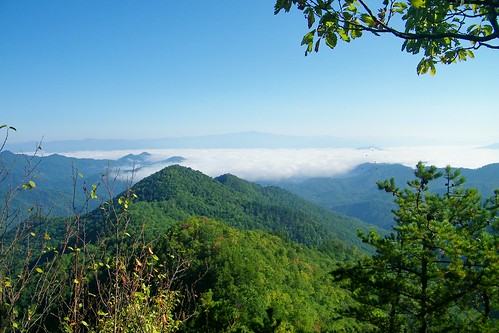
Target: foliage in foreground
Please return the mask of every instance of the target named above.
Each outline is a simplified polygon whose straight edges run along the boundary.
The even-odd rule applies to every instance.
[[[139,232],[133,239],[127,230],[130,220],[128,208],[134,196],[131,192],[125,192],[115,201],[109,201],[100,206],[106,217],[100,226],[102,232],[90,234],[87,219],[73,207],[75,213],[68,218],[48,219],[38,210],[32,210],[28,217],[9,206],[10,199],[24,190],[33,190],[37,185],[30,179],[26,184],[4,193],[4,204],[0,221],[0,333],[27,332],[141,332],[148,333],[176,331],[181,323],[177,307],[181,299],[180,294],[171,288],[172,281],[165,267]],[[95,186],[87,193],[87,200],[96,199]],[[26,178],[31,174],[28,168]]]

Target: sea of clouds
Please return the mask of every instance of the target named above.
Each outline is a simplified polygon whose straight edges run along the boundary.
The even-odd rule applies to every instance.
[[[151,154],[148,158],[147,164],[134,166],[139,167],[133,179],[138,180],[160,170],[169,164],[160,162],[174,156],[180,156],[186,159],[181,164],[213,177],[228,173],[233,174],[241,178],[252,181],[284,179],[288,178],[329,177],[339,176],[363,163],[397,163],[413,167],[420,161],[430,165],[460,167],[475,169],[488,164],[499,162],[499,149],[491,149],[469,146],[423,146],[417,147],[373,148],[355,149],[350,148],[260,149],[154,149],[132,150],[94,151],[81,151],[62,154],[69,157],[103,159],[117,159],[129,154],[139,154],[145,151]]]

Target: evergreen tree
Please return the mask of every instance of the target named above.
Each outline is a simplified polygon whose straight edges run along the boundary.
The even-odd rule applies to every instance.
[[[492,199],[483,201],[476,190],[463,188],[465,178],[448,166],[444,172],[438,172],[436,167],[426,167],[420,162],[415,171],[416,180],[410,181],[405,189],[397,188],[394,179],[378,183],[379,188],[393,195],[398,208],[394,211],[396,225],[392,234],[381,236],[373,230],[367,235],[359,234],[363,241],[374,246],[377,250],[373,257],[363,259],[352,265],[341,267],[334,272],[337,281],[341,281],[351,292],[356,304],[349,307],[347,315],[370,323],[373,331],[394,332],[480,331],[487,332],[496,331],[498,302],[499,265],[497,227],[498,191]],[[447,191],[443,193],[432,193],[430,184],[443,177],[446,181]]]

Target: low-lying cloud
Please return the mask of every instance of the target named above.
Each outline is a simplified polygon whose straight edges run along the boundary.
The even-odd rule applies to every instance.
[[[180,164],[202,172],[213,177],[229,173],[248,180],[271,180],[298,177],[331,177],[340,175],[363,163],[397,163],[413,167],[420,161],[440,167],[450,165],[454,167],[477,168],[489,164],[499,162],[499,149],[490,149],[465,146],[427,146],[423,147],[400,147],[379,149],[375,148],[355,149],[348,148],[294,149],[159,149],[146,150],[150,155],[147,162],[156,164],[145,165],[136,172],[135,180],[140,179],[160,170],[168,164],[160,162],[173,156],[181,156],[186,159]],[[63,154],[70,157],[105,159],[117,159],[131,153],[138,154],[144,150],[115,150],[113,151],[83,151]]]

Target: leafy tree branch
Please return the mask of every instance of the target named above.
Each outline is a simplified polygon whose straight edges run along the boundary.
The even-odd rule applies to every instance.
[[[436,74],[435,63],[449,64],[475,57],[473,51],[480,48],[499,49],[499,0],[469,0],[457,1],[423,0],[398,1],[394,0],[373,1],[355,0],[277,0],[275,7],[275,15],[282,11],[289,12],[293,6],[304,13],[310,31],[303,37],[302,44],[306,46],[306,55],[313,51],[318,52],[322,40],[331,48],[335,48],[339,39],[345,42],[361,37],[366,32],[379,36],[383,34],[390,34],[403,40],[402,50],[414,54],[424,53],[417,67],[417,74],[424,74],[428,72],[432,75]]]

